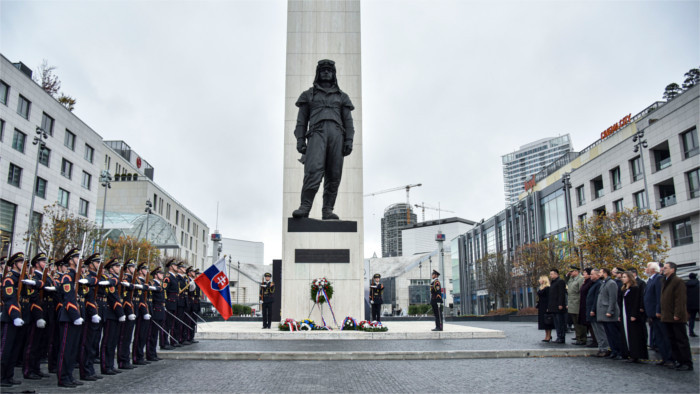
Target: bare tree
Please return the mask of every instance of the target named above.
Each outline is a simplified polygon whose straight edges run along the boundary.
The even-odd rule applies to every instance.
[[[39,68],[38,66],[37,72],[34,76],[34,81],[40,85],[44,91],[50,95],[55,98],[59,91],[61,86],[61,83],[57,75],[54,74],[55,66],[50,66],[45,58]]]
[[[508,304],[508,300],[507,295],[508,291],[511,287],[512,277],[510,264],[506,260],[501,252],[493,254],[489,254],[480,260],[484,276],[484,280],[488,291],[497,297],[497,306],[502,307]]]

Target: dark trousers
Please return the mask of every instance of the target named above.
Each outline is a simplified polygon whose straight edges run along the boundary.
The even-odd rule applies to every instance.
[[[687,365],[692,366],[692,359],[688,337],[687,335],[685,323],[664,323],[671,347],[672,356],[674,360],[682,365]]]
[[[442,329],[442,324],[440,310],[437,300],[432,300],[431,303],[432,308],[435,319],[436,328],[441,329]]]
[[[96,335],[99,335],[99,330],[100,324],[95,324],[90,321],[83,324],[83,328],[82,337],[80,342],[79,365],[80,377],[83,378],[95,375],[94,364],[95,355],[94,348],[94,339]]]
[[[144,351],[148,337],[148,330],[150,326],[150,320],[146,320],[141,317],[139,317],[136,322],[136,327],[134,332],[134,336],[132,350],[132,361],[135,362],[139,361],[143,361],[145,356]]]
[[[623,356],[623,352],[622,339],[620,331],[618,322],[604,322],[604,327],[610,348],[613,355],[618,356]]]
[[[59,322],[59,337],[60,341],[59,348],[57,372],[59,384],[74,382],[73,371],[75,367],[79,346],[78,347],[81,333],[81,326],[77,326],[70,322]]]
[[[106,320],[104,325],[102,338],[100,348],[101,372],[104,373],[109,370],[114,369],[115,351],[118,344],[118,335],[121,324],[116,320]]]
[[[0,351],[1,355],[0,360],[0,374],[2,382],[14,378],[14,369],[22,349],[22,342],[21,342],[23,327],[17,327],[11,322],[2,322],[1,326],[2,330],[2,337],[0,345]]]
[[[323,208],[333,210],[341,178],[344,158],[343,154],[344,134],[339,125],[333,121],[327,119],[314,127],[314,131],[307,138],[306,160],[304,164],[304,177],[301,195],[301,207],[310,210],[315,196],[320,186],[322,179],[324,184]]]
[[[582,342],[586,342],[587,338],[587,328],[585,325],[579,324],[579,322],[578,313],[569,313],[569,315],[573,323],[575,331],[575,336],[577,341]]]
[[[99,324],[90,323],[90,329],[96,330],[92,337],[92,354],[94,358],[99,358],[100,352],[100,343],[105,321],[101,320]],[[94,371],[94,365],[93,368]]]
[[[182,322],[186,319],[184,310],[185,312],[184,306],[178,306],[176,314],[177,318],[175,321],[175,338],[180,342],[186,341],[184,336],[185,332],[184,330],[185,328]]]
[[[694,334],[695,321],[698,313],[698,310],[689,310],[688,313],[688,322],[689,334]]]
[[[186,322],[189,327],[185,326],[184,327],[184,340],[188,341],[192,341],[194,338],[195,331],[196,325],[196,321],[193,316],[190,309],[190,311],[188,311],[184,312],[185,317],[184,321]]]
[[[263,328],[270,328],[271,326],[271,321],[272,303],[270,302],[268,303],[263,303],[262,306],[262,312]]]
[[[24,350],[23,363],[23,375],[26,376],[32,374],[37,374],[40,372],[41,346],[41,339],[45,334],[47,328],[38,328],[35,323],[29,328],[27,328],[28,332]]]
[[[49,333],[50,337],[48,347],[48,369],[50,373],[55,373],[57,370],[58,360],[58,356],[60,344],[59,324],[57,317],[53,322],[53,323],[47,326],[50,330]]]
[[[163,328],[164,320],[153,320],[148,327],[147,333],[146,356],[147,359],[150,360],[157,358],[157,350],[158,340],[161,336],[161,345],[167,345],[167,342],[165,340],[165,334],[161,330],[156,324]]]
[[[170,335],[165,343],[170,342],[170,345],[174,345],[177,343],[175,331],[176,327],[175,325],[176,321],[175,317],[172,315],[175,315],[177,311],[175,310],[167,310],[166,315],[165,324],[166,326],[164,327]],[[161,340],[161,348],[163,345],[163,340]],[[164,335],[163,333],[163,337],[167,337]]]
[[[651,324],[652,332],[654,337],[655,345],[662,357],[662,360],[667,362],[672,360],[672,356],[671,345],[669,341],[669,335],[667,334],[665,325],[661,322],[659,318],[653,317]]]
[[[565,340],[566,327],[566,323],[567,313],[559,313],[555,312],[554,314],[553,312],[554,324],[557,335],[557,340]]]
[[[371,303],[371,320],[374,321],[381,321],[381,304],[377,303],[373,303],[372,305]]]
[[[127,366],[131,364],[130,358],[130,351],[134,328],[135,321],[131,320],[127,319],[127,320],[121,324],[118,343],[117,356],[118,366],[121,368]]]

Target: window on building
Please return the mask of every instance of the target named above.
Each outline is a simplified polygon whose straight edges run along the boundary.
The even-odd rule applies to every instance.
[[[190,230],[190,219],[187,219],[187,231],[189,234]]]
[[[64,145],[67,147],[72,150],[74,150],[75,146],[75,142],[76,138],[75,134],[70,131],[71,130],[65,129]]]
[[[7,105],[8,103],[9,92],[10,90],[10,86],[5,83],[4,81],[0,80],[0,103]]]
[[[72,170],[73,164],[69,161],[63,157],[62,161],[61,170],[61,175],[69,179],[73,178],[72,177]]]
[[[590,181],[591,182],[591,186],[592,198],[594,200],[599,198],[603,196],[604,194],[604,188],[603,183],[602,176],[600,176]]]
[[[698,138],[697,131],[695,127],[681,134],[681,138],[684,152],[684,157],[687,158],[694,156],[700,153],[700,148],[698,142]]]
[[[87,217],[88,215],[89,202],[81,198],[80,200],[79,213],[82,217],[83,216]]]
[[[193,238],[191,235],[189,238],[189,248],[192,249],[193,243]]]
[[[81,184],[83,188],[90,190],[91,188],[91,174],[87,173],[88,172],[83,171],[82,179],[82,183]]]
[[[39,153],[39,162],[47,167],[49,167],[50,160],[51,150],[47,148],[43,148]]]
[[[24,118],[28,120],[29,118],[31,103],[30,101],[21,95],[19,95],[17,111],[18,114]]]
[[[624,210],[623,203],[623,199],[620,199],[613,202],[614,210],[615,213],[619,213],[623,211]]]
[[[153,210],[156,211],[157,211],[158,199],[157,195],[158,194],[154,193],[153,204]]]
[[[46,191],[47,181],[42,178],[38,177],[36,178],[35,191],[35,195],[42,198],[46,198]]]
[[[584,191],[584,187],[583,185],[576,188],[577,203],[579,207],[580,206],[585,205],[586,202],[585,197]]]
[[[105,168],[109,171],[111,167],[111,157],[108,156],[110,155],[105,155]]]
[[[15,130],[12,145],[13,149],[14,149],[20,152],[24,153],[25,146],[26,140],[26,134],[16,129]]]
[[[674,184],[672,178],[661,183],[656,185],[658,193],[659,199],[659,208],[663,208],[677,204],[676,203],[676,196]]]
[[[621,178],[620,167],[617,167],[611,170],[610,171],[610,176],[611,180],[612,188],[613,191],[617,190],[621,188]]]
[[[655,172],[662,170],[671,166],[671,159],[669,147],[667,141],[664,142],[654,147],[650,150],[653,162],[652,163],[652,167]]]
[[[695,198],[700,196],[700,168],[696,168],[696,169],[691,171],[686,174],[688,182],[688,187],[690,198]]]
[[[69,206],[69,199],[70,193],[67,191],[61,188],[59,188],[58,199],[58,204],[63,207],[67,209]]]
[[[0,119],[0,141],[1,143],[4,139],[4,135],[5,121],[2,119]]]
[[[603,206],[593,210],[594,217],[595,216],[605,216],[606,214],[606,210],[605,206]]]
[[[638,156],[631,160],[630,161],[630,167],[633,181],[637,181],[641,179],[642,179],[643,176],[641,162],[641,158]]]
[[[673,246],[680,246],[688,244],[692,244],[693,240],[692,237],[692,233],[691,220],[689,217],[671,223],[672,232],[673,236]]]
[[[645,191],[643,190],[633,194],[634,204],[635,202],[635,207],[639,209],[647,209],[648,207],[645,196]]]
[[[47,133],[52,136],[53,136],[54,123],[55,123],[54,119],[50,116],[48,115],[44,112],[42,116],[42,123],[41,128]]]
[[[21,180],[22,168],[12,163],[11,162],[9,166],[8,177],[8,184],[15,186],[19,188],[21,183]]]
[[[90,146],[90,145],[86,143],[85,145],[85,149],[84,158],[85,160],[91,163],[93,163],[94,153],[94,148]]]
[[[178,225],[179,223],[179,210],[176,210],[175,219],[175,224]]]
[[[170,220],[170,211],[171,207],[169,203],[167,203],[166,210],[166,220]]]

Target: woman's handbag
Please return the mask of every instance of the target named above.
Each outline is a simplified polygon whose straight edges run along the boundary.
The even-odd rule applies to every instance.
[[[545,313],[544,316],[544,324],[551,325],[555,324],[554,323],[554,319],[553,314],[549,313]]]

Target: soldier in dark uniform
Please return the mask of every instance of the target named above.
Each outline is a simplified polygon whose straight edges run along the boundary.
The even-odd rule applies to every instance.
[[[25,260],[24,254],[20,252],[15,254],[8,259],[7,263],[9,266],[10,270],[2,280],[3,287],[2,291],[3,308],[0,320],[2,328],[2,338],[0,350],[0,383],[1,387],[9,387],[20,384],[22,382],[14,379],[14,369],[22,349],[21,334],[22,336],[22,329],[25,324],[20,306],[18,291],[21,270]]]
[[[47,261],[47,265],[43,276],[44,286],[40,293],[46,326],[42,334],[39,338],[39,359],[48,361],[49,373],[56,373],[56,357],[48,357],[54,355],[57,351],[51,352],[52,347],[57,341],[58,336],[57,321],[57,305],[56,282],[53,276],[55,272],[55,266],[50,256]]]
[[[145,365],[150,363],[145,360],[144,351],[147,340],[147,334],[151,317],[147,302],[147,297],[148,285],[146,281],[146,277],[148,273],[148,266],[146,262],[143,262],[138,265],[135,275],[137,275],[133,299],[135,313],[137,316],[132,348],[132,361],[133,365]]]
[[[94,362],[96,354],[95,349],[95,341],[99,342],[102,317],[100,314],[97,298],[97,287],[100,280],[97,276],[101,261],[101,257],[99,253],[94,253],[86,259],[83,267],[87,271],[82,281],[79,291],[84,298],[85,304],[85,314],[84,318],[87,322],[84,324],[80,348],[79,364],[80,370],[80,380],[89,381],[94,381],[102,378],[96,375],[94,367]]]
[[[201,290],[198,285],[197,286],[195,282],[195,287],[193,301],[193,306],[192,310],[195,315],[193,317],[196,321],[201,313],[201,300],[202,294]],[[201,273],[199,269],[195,269],[193,276],[193,282]],[[194,339],[194,335],[191,341],[193,343],[198,343],[198,341]],[[195,334],[197,329],[196,323],[194,327],[195,329]]]
[[[300,207],[291,214],[296,218],[308,217],[311,208],[322,179],[324,183],[322,214],[322,220],[339,219],[333,211],[342,174],[344,156],[348,156],[353,150],[354,127],[351,112],[354,107],[348,95],[340,90],[337,83],[335,62],[328,60],[320,60],[317,66],[315,79],[312,87],[301,94],[295,105],[299,108],[296,126],[294,133],[297,140],[297,149],[299,153],[305,154],[304,173]]]
[[[117,355],[118,367],[121,370],[128,370],[136,368],[131,363],[130,351],[136,317],[135,310],[132,298],[134,294],[133,290],[134,288],[132,284],[135,274],[136,264],[134,259],[129,259],[125,264],[126,271],[121,284],[121,297],[123,301],[124,314],[128,317],[126,321],[120,324],[120,328]]]
[[[370,293],[371,315],[371,320],[381,322],[381,305],[383,304],[383,300],[382,295],[383,295],[384,285],[380,283],[381,275],[377,273],[373,276],[373,280],[370,284]]]
[[[80,253],[78,249],[72,248],[58,264],[62,274],[59,281],[58,293],[61,299],[62,306],[59,310],[58,323],[59,321],[59,335],[60,341],[58,359],[58,369],[57,371],[59,387],[73,387],[84,384],[75,380],[73,374],[77,356],[81,331],[81,326],[85,320],[82,318],[83,312],[80,308],[76,294],[76,276],[79,275],[76,271]]]
[[[148,336],[148,342],[146,348],[146,359],[149,361],[159,361],[160,359],[157,354],[157,346],[159,335],[161,338],[161,348],[171,348],[167,343],[168,339],[166,335],[162,331],[164,328],[166,315],[165,310],[165,292],[163,286],[163,273],[161,267],[159,266],[150,272],[153,279],[150,287],[151,311],[151,317],[152,323],[149,327]]]
[[[60,342],[58,317],[59,311],[62,306],[60,293],[58,293],[59,281],[61,274],[56,260],[50,263],[52,269],[51,274],[51,279],[56,290],[48,295],[47,300],[52,304],[49,323],[50,333],[50,337],[48,340],[48,369],[49,373],[57,373],[58,357]]]
[[[41,347],[41,338],[47,335],[46,306],[43,301],[44,283],[45,270],[48,258],[45,253],[40,252],[31,260],[32,272],[26,273],[29,280],[24,283],[33,288],[29,297],[32,320],[36,323],[28,326],[28,333],[24,351],[23,363],[23,375],[25,379],[32,380],[36,380],[50,376],[40,371]]]
[[[98,302],[103,302],[100,295],[104,292],[105,298],[104,319],[105,321],[100,348],[101,373],[104,375],[114,375],[121,372],[115,369],[114,365],[115,357],[115,352],[118,342],[119,325],[126,321],[126,315],[124,314],[123,305],[119,292],[119,276],[121,265],[117,259],[113,259],[105,264],[103,275],[99,284],[106,286],[103,291],[98,288]]]
[[[185,327],[183,323],[186,319],[185,314],[185,309],[187,305],[187,297],[186,290],[188,286],[188,282],[185,273],[185,267],[183,262],[179,262],[177,266],[178,270],[178,274],[177,278],[178,282],[177,311],[176,315],[177,317],[175,324],[176,328],[176,338],[182,346],[192,344],[185,339]]]
[[[440,273],[434,269],[432,272],[432,278],[430,287],[431,297],[431,304],[435,318],[436,328],[432,329],[432,331],[443,331],[443,327],[441,319],[439,304],[443,303],[441,289],[441,285],[438,279]]]
[[[165,266],[169,271],[167,275],[164,279],[163,285],[165,293],[166,320],[165,321],[166,326],[164,328],[168,331],[169,337],[162,333],[160,342],[162,350],[169,350],[175,347],[179,347],[181,346],[175,338],[176,321],[175,316],[177,312],[178,296],[178,283],[177,266],[174,259],[170,259]]]
[[[197,327],[197,321],[193,312],[195,311],[195,305],[196,291],[198,288],[194,282],[195,276],[195,270],[191,267],[187,267],[186,273],[188,282],[187,299],[187,304],[185,314],[188,318],[185,321],[189,324],[191,328],[185,328],[187,334],[185,340],[193,344],[199,342],[194,339]]]
[[[259,297],[262,304],[262,311],[263,329],[271,329],[271,315],[272,305],[274,301],[275,284],[271,279],[271,273],[268,272],[264,274],[264,280],[260,283]]]

